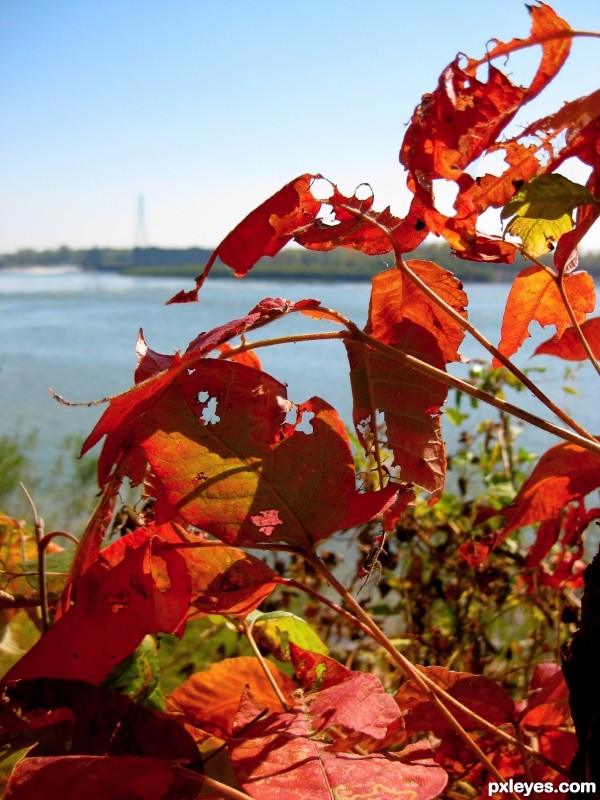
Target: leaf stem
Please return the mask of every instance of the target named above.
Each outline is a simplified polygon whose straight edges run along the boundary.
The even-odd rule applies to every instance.
[[[541,391],[538,386],[509,359],[494,346],[480,331],[440,297],[420,278],[407,266],[394,239],[393,231],[367,213],[343,204],[341,208],[369,222],[387,236],[394,250],[396,268],[415,285],[433,302],[448,315],[459,325],[467,331],[495,358],[508,370],[546,406],[553,413],[567,425],[584,437],[592,438],[588,431],[580,425]]]
[[[476,722],[481,727],[507,743],[525,752],[531,757],[555,770],[560,774],[570,778],[571,773],[542,754],[490,723],[449,694],[423,673],[405,656],[398,650],[370,616],[366,613],[348,590],[336,578],[315,553],[303,552],[302,554],[306,559],[329,583],[352,610],[358,619],[369,630],[369,635],[391,655],[397,665],[427,694],[450,725],[477,756],[480,760],[499,780],[504,780],[502,776],[441,700],[446,701]]]
[[[563,279],[564,272],[560,272],[555,278],[557,286],[566,309],[569,315],[572,324],[578,338],[585,351],[588,358],[598,375],[600,375],[600,365],[594,354],[590,345],[576,317],[564,286]]]
[[[284,696],[273,675],[268,667],[262,654],[254,638],[252,631],[253,625],[248,623],[245,619],[241,621],[241,629],[248,641],[265,675],[284,711],[289,712],[290,708]]]
[[[600,443],[588,432],[581,427],[582,434],[575,433],[547,421],[508,402],[475,387],[463,380],[401,351],[383,343],[360,330],[354,323],[339,315],[346,323],[349,331],[327,332],[316,334],[301,334],[249,342],[241,345],[228,352],[227,356],[264,347],[301,341],[329,339],[352,339],[361,341],[409,367],[475,398],[564,440],[569,441],[600,456]]]

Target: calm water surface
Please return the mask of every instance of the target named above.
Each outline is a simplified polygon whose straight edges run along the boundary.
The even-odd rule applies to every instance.
[[[181,288],[190,288],[191,281],[88,274],[39,275],[0,273],[0,435],[38,430],[36,461],[40,471],[51,469],[66,434],[86,437],[105,407],[66,408],[50,398],[49,386],[71,401],[89,401],[123,391],[131,385],[135,361],[134,347],[140,326],[151,349],[167,353],[184,348],[200,332],[246,314],[260,299],[277,294],[295,300],[314,296],[362,325],[366,321],[369,287],[366,283],[312,283],[288,282],[279,286],[257,280],[215,279],[205,284],[197,304],[166,306],[165,301]],[[300,403],[316,393],[334,405],[346,420],[350,421],[349,385],[343,347],[339,342],[316,342],[261,349],[263,368],[288,385],[288,397]],[[547,364],[547,372],[538,379],[545,391],[592,430],[600,429],[593,371],[586,364],[577,376],[578,398],[563,392],[565,363],[557,359],[529,359],[536,345],[552,334],[533,325],[532,335],[517,358],[520,367]],[[499,340],[500,321],[509,285],[472,284],[465,287],[470,299],[470,319],[496,344]],[[335,326],[293,315],[252,334],[253,338],[329,329]],[[532,431],[523,442],[539,452],[556,441]],[[466,339],[460,351],[469,359],[485,356],[481,346]],[[539,408],[536,400],[519,394],[517,400],[533,411]],[[452,443],[453,428],[445,421],[444,436]],[[467,367],[455,366],[451,370],[463,376]]]

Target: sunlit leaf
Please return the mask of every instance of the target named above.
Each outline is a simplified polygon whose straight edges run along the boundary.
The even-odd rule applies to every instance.
[[[397,269],[389,269],[373,277],[369,311],[369,319],[366,332],[386,344],[394,342],[396,338],[396,326],[404,320],[410,320],[426,329],[434,335],[446,361],[453,361],[459,359],[458,348],[464,337],[464,329],[443,310],[430,299]],[[405,264],[437,294],[440,298],[466,319],[467,315],[465,308],[468,300],[460,282],[450,273],[431,261],[409,260]]]
[[[232,734],[232,723],[239,710],[241,698],[245,688],[249,686],[259,708],[259,712],[265,709],[272,711],[280,711],[280,703],[258,660],[254,657],[243,656],[235,658],[224,659],[211,665],[209,669],[194,674],[173,692],[167,699],[167,707],[180,719],[218,736],[223,739],[229,739]],[[270,662],[266,662],[269,670],[285,697],[296,689],[295,683]]]
[[[316,800],[329,800],[333,797],[348,798],[373,796],[380,800],[395,800],[409,791],[413,800],[426,800],[439,796],[447,782],[446,772],[435,764],[429,745],[423,742],[411,745],[393,758],[378,754],[360,755],[332,752],[327,742],[327,730],[319,731],[313,718],[302,706],[296,706],[292,711],[274,714],[255,722],[259,706],[245,702],[234,724],[234,737],[229,744],[230,757],[236,775],[244,791],[263,800],[279,800],[283,794],[291,792]]]
[[[571,319],[563,301],[555,278],[548,271],[536,266],[524,269],[516,278],[508,296],[502,324],[502,338],[498,348],[507,357],[512,356],[529,336],[529,325],[536,320],[541,326],[554,325],[559,338],[571,324]],[[577,320],[580,324],[585,320],[586,314],[594,310],[595,304],[595,292],[593,279],[588,273],[578,272],[563,276],[563,286]],[[495,359],[492,364],[497,367],[501,364]]]
[[[259,614],[253,621],[253,631],[255,638],[275,656],[279,661],[287,661],[291,660],[290,644],[294,644],[303,649],[326,655],[329,651],[327,646],[308,622],[294,614],[283,610]]]
[[[580,361],[589,358],[578,335],[573,327],[568,327],[559,338],[554,337],[539,345],[534,352],[534,356],[543,354],[555,356],[570,361]],[[580,327],[595,357],[600,360],[600,316],[585,321]]]
[[[287,184],[249,214],[229,233],[212,254],[202,274],[196,277],[196,289],[188,292],[181,292],[171,299],[171,303],[197,301],[199,291],[217,258],[233,269],[236,276],[245,275],[261,257],[276,255],[292,237],[290,234],[304,223],[313,221],[321,206],[321,202],[315,199],[309,188],[316,176],[304,174]]]

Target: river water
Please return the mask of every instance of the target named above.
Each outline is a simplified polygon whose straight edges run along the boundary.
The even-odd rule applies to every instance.
[[[134,347],[140,326],[151,349],[167,353],[184,348],[200,332],[246,314],[263,297],[279,295],[295,300],[312,296],[363,325],[367,317],[369,283],[311,283],[290,281],[276,287],[261,280],[209,279],[196,304],[165,306],[166,300],[182,288],[190,288],[190,282],[180,278],[136,278],[110,274],[80,273],[44,275],[0,272],[0,436],[38,431],[34,462],[41,473],[51,470],[66,435],[86,437],[104,408],[63,407],[49,396],[49,386],[71,401],[89,401],[123,391],[131,385],[135,361]],[[263,349],[259,353],[265,370],[287,385],[289,398],[299,403],[316,394],[326,398],[349,423],[351,406],[346,359],[340,341],[296,344]],[[516,359],[520,367],[547,366],[546,372],[536,378],[546,392],[588,428],[597,432],[599,423],[595,376],[588,364],[579,371],[575,385],[578,397],[564,391],[565,362],[555,359],[529,358],[536,345],[552,335],[533,323],[531,336]],[[499,340],[500,324],[509,286],[500,284],[472,284],[465,287],[470,299],[469,318],[496,344]],[[295,314],[260,330],[252,338],[329,329],[333,326]],[[524,445],[539,452],[557,441],[533,430],[523,436]],[[480,345],[467,339],[460,350],[468,359],[486,356]],[[531,410],[553,419],[535,400],[523,393],[514,398]],[[446,419],[443,433],[451,444],[454,431]],[[450,370],[464,377],[467,368],[459,364]]]

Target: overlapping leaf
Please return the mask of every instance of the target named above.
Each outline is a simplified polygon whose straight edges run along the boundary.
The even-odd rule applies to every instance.
[[[178,553],[150,540],[129,553],[119,564],[107,571],[99,565],[87,571],[74,588],[76,601],[7,674],[4,680],[46,677],[80,679],[98,683],[124,658],[132,652],[147,633],[157,632],[182,633],[189,609],[191,583],[184,559]]]
[[[446,772],[435,764],[428,744],[423,742],[412,745],[391,757],[377,754],[361,755],[333,752],[309,712],[299,705],[291,711],[272,715],[255,721],[260,708],[247,697],[234,723],[234,736],[229,745],[230,758],[237,777],[243,789],[252,796],[264,800],[279,800],[284,792],[288,794],[292,792],[318,800],[328,800],[332,797],[346,798],[374,796],[381,800],[396,800],[400,794],[409,791],[416,800],[425,800],[436,797],[443,791],[447,781]],[[337,713],[334,706],[320,710],[323,719]]]
[[[523,253],[530,258],[538,258],[554,249],[559,239],[573,228],[572,212],[575,208],[582,205],[595,205],[594,198],[588,190],[558,174],[543,174],[535,177],[525,184],[505,206],[501,215],[503,219],[510,217],[506,227],[506,232],[521,238]]]
[[[483,261],[513,261],[514,245],[477,232],[478,217],[488,208],[503,206],[520,185],[545,168],[535,156],[536,148],[529,145],[525,136],[510,142],[498,142],[501,133],[522,106],[539,93],[562,67],[570,50],[569,26],[548,7],[543,5],[528,8],[533,19],[530,37],[506,43],[497,42],[482,61],[470,59],[461,67],[461,57],[457,57],[444,71],[434,92],[425,96],[413,115],[400,152],[401,163],[409,170],[409,187],[421,201],[425,209],[423,216],[430,230],[445,237],[458,256]],[[505,74],[490,64],[492,59],[507,55],[514,50],[538,44],[542,45],[542,57],[537,71],[528,89],[514,85]],[[482,154],[504,148],[507,167],[500,176],[487,174],[475,178],[464,171]],[[457,182],[459,191],[454,204],[455,216],[444,215],[436,207],[432,183],[436,178]],[[488,62],[488,76],[485,82],[478,78],[478,67]]]
[[[569,503],[583,499],[591,492],[600,486],[600,457],[575,444],[563,443],[551,448],[543,454],[529,477],[522,486],[513,503],[502,511],[506,521],[501,533],[502,538],[520,527],[558,518]]]
[[[534,351],[534,355],[550,355],[572,361],[579,361],[587,359],[587,353],[577,333],[573,327],[568,327],[560,338],[554,337],[540,344]],[[596,358],[600,360],[600,316],[586,321],[580,326],[583,334],[590,346],[592,352]]]
[[[513,284],[507,301],[502,324],[502,337],[498,349],[507,357],[512,356],[529,336],[529,325],[536,320],[541,326],[554,325],[559,338],[571,324],[570,316],[561,296],[556,279],[548,272],[540,267],[532,266],[520,272]],[[588,273],[578,272],[562,276],[563,287],[577,321],[582,323],[595,306],[595,292],[593,279]],[[493,366],[500,366],[500,362],[494,358]]]
[[[499,685],[485,676],[453,671],[440,667],[419,667],[420,671],[469,709],[492,724],[499,726],[515,720],[516,714],[514,702]],[[410,679],[402,685],[396,694],[395,699],[403,713],[407,731],[415,733],[430,731],[442,736],[450,730],[448,721],[441,713],[428,694],[421,689],[414,680]],[[464,728],[471,730],[481,729],[481,724],[463,712],[452,709],[453,714]]]
[[[431,493],[434,499],[439,498],[443,489],[445,473],[445,452],[441,434],[439,414],[447,393],[447,387],[438,380],[422,374],[387,355],[361,344],[347,343],[353,399],[353,420],[360,440],[367,451],[371,451],[374,435],[393,453],[393,464],[400,468],[400,480],[413,483]],[[444,370],[444,359],[435,337],[424,328],[407,319],[395,325],[393,345],[406,354],[414,356]],[[385,426],[385,435],[379,429],[378,413],[382,415]]]
[[[459,360],[458,348],[464,337],[464,329],[397,269],[390,269],[382,272],[373,278],[368,321],[366,332],[386,344],[392,344],[396,339],[396,326],[404,320],[410,320],[424,328],[434,335],[446,361]],[[429,261],[409,260],[405,265],[412,271],[434,291],[440,298],[466,319],[468,314],[465,309],[468,299],[459,281],[448,271]]]
[[[167,704],[170,711],[180,719],[226,740],[231,737],[233,720],[238,713],[242,696],[246,687],[249,687],[258,706],[257,716],[266,709],[273,712],[280,710],[280,703],[258,660],[254,657],[242,656],[236,658],[224,659],[211,665],[207,670],[194,674],[173,692],[167,699]],[[271,675],[285,697],[296,689],[296,683],[270,662],[266,662]]]

